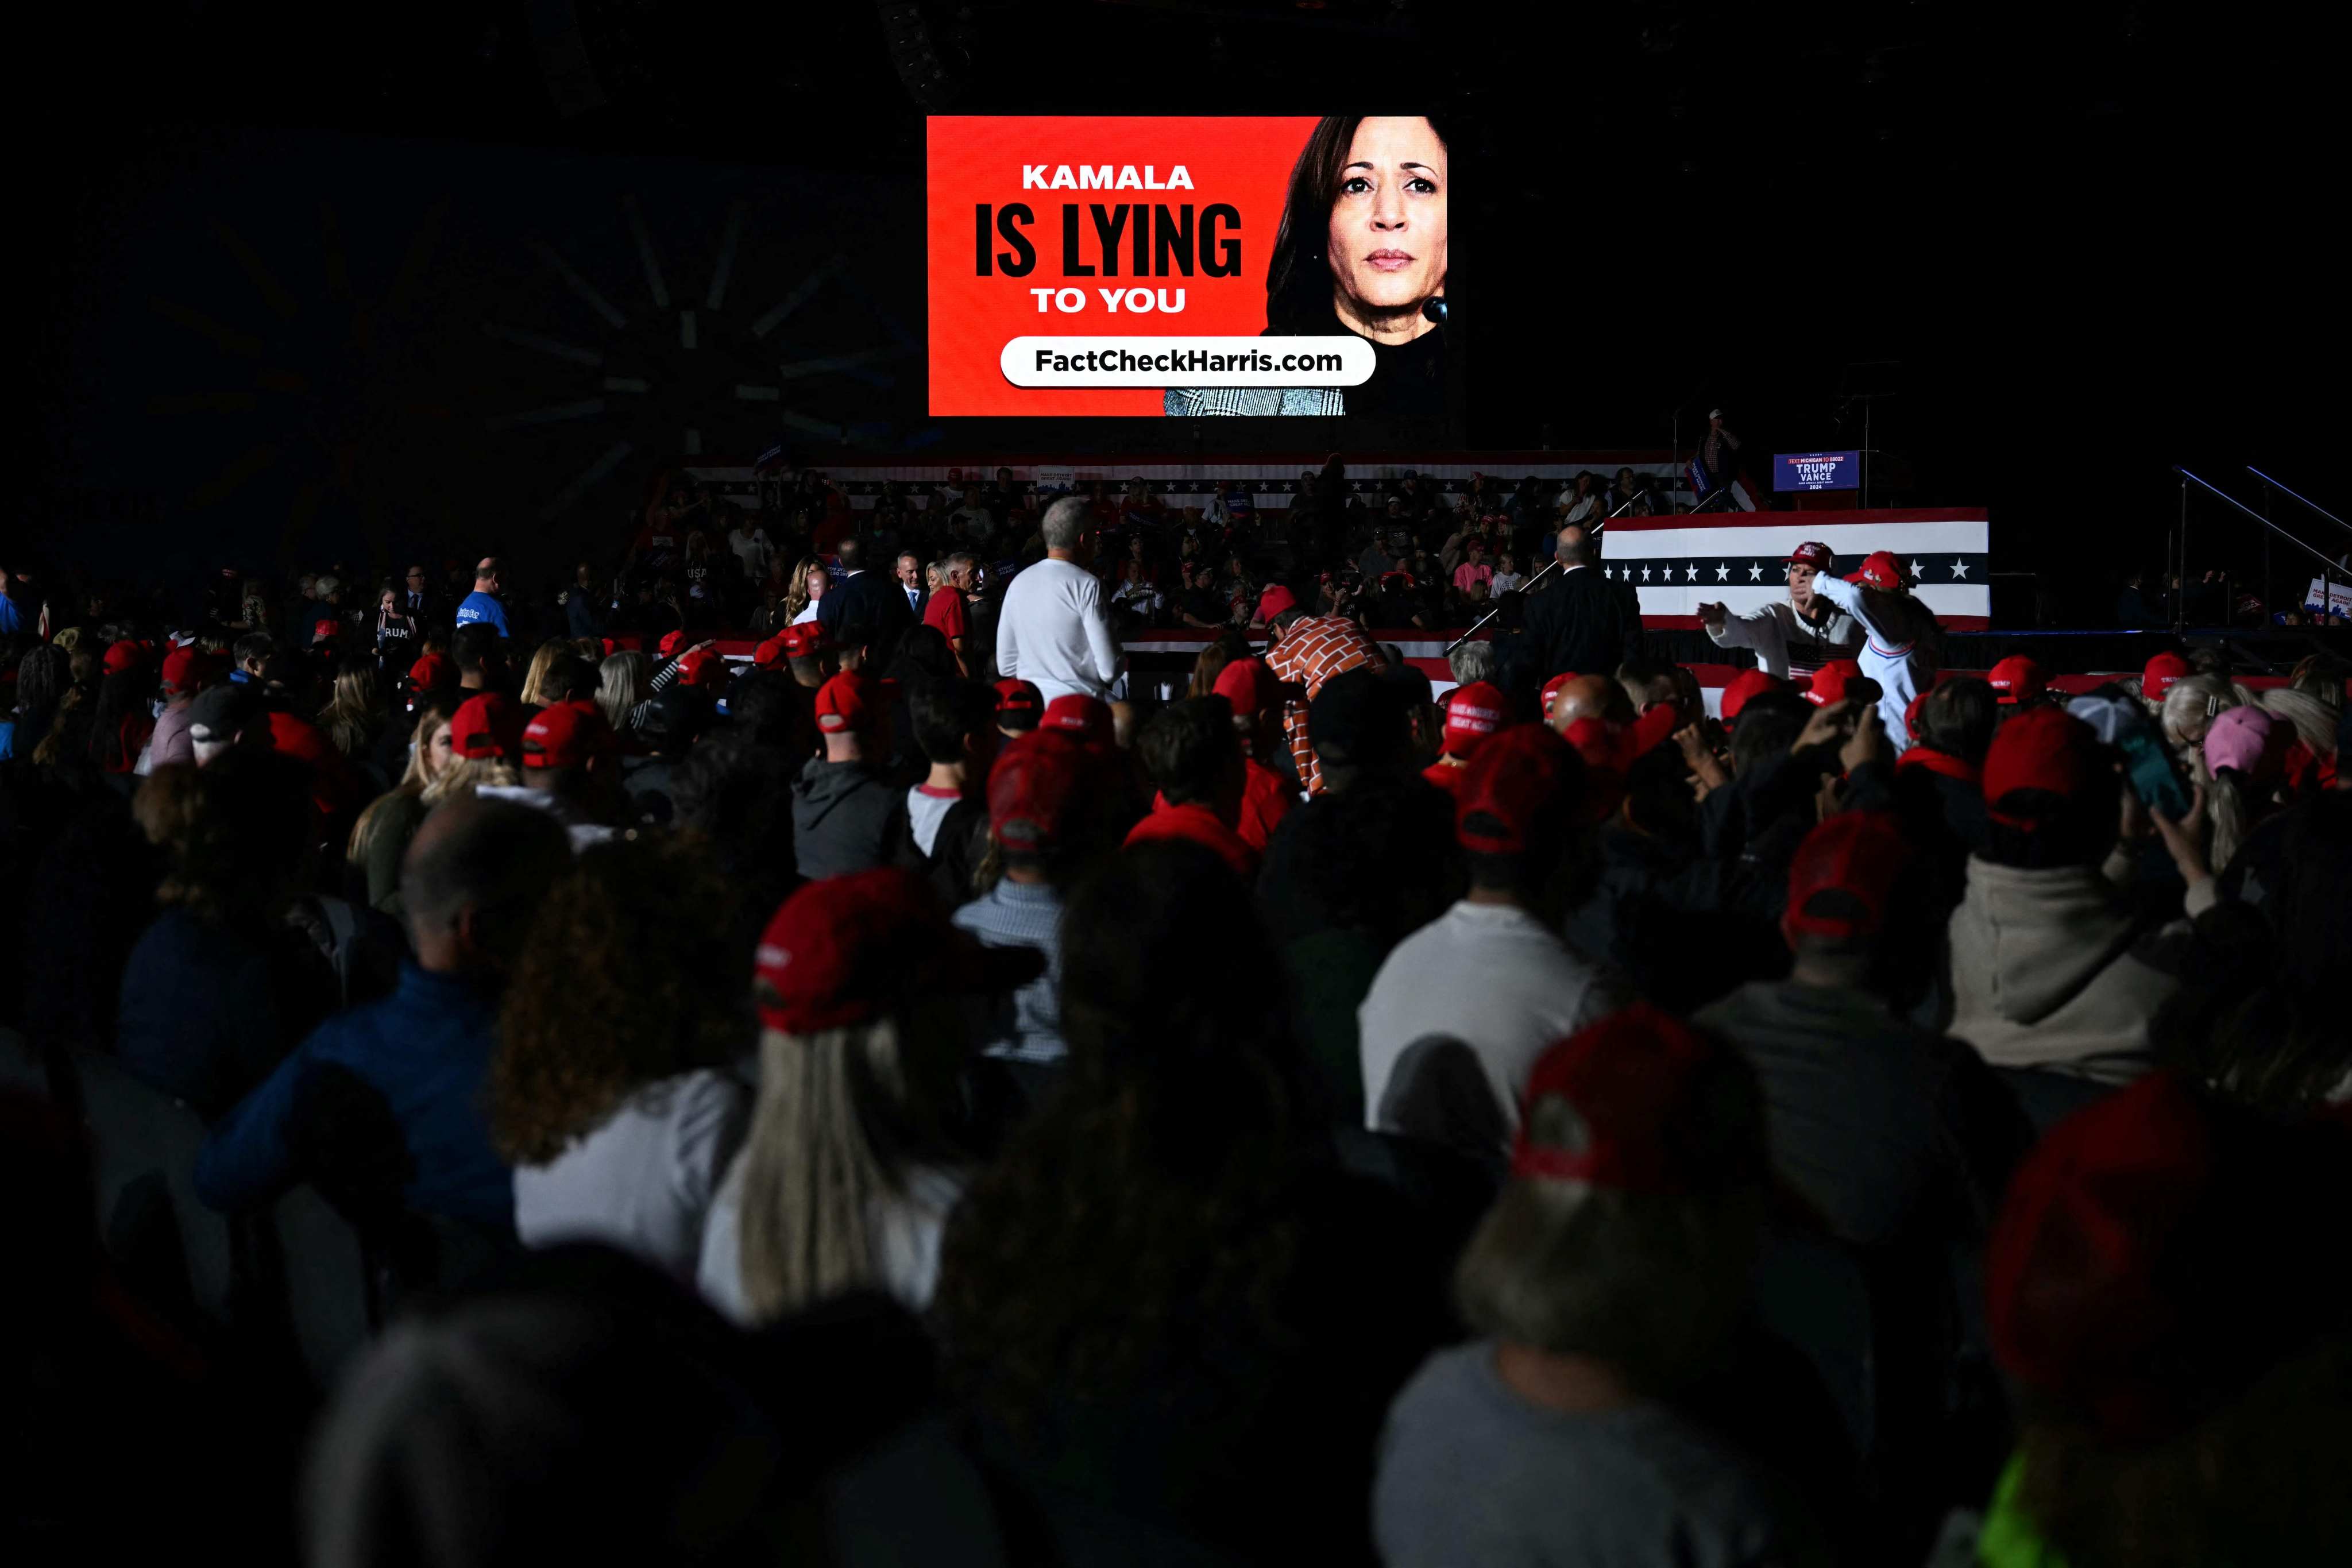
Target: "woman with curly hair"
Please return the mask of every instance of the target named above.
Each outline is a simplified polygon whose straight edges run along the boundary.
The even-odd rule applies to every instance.
[[[1061,1029],[1068,1048],[1067,1079],[969,1190],[948,1226],[935,1310],[950,1379],[981,1413],[983,1443],[1013,1457],[1014,1468],[1122,1516],[1255,1561],[1370,1561],[1365,1503],[1381,1415],[1391,1395],[1444,1331],[1443,1262],[1391,1194],[1338,1169],[1284,1022],[1278,966],[1234,956],[1270,951],[1245,888],[1217,856],[1195,844],[1157,841],[1124,850],[1078,886],[1063,923]],[[1170,975],[1215,976],[1213,983],[1170,985]]]
[[[758,950],[754,990],[761,1019],[760,1089],[751,1127],[710,1216],[698,1278],[706,1298],[740,1324],[758,1324],[847,1290],[879,1289],[919,1311],[932,1297],[942,1231],[978,1161],[961,1131],[961,1071],[975,1044],[966,995],[1007,991],[1043,972],[1043,955],[1029,948],[985,948],[948,923],[913,873],[888,868],[809,883],[785,900],[767,927]]]
[[[488,1076],[489,1118],[494,1144],[515,1168],[515,1217],[520,1238],[534,1247],[583,1239],[603,1241],[646,1260],[683,1282],[692,1279],[714,1191],[742,1136],[751,1096],[730,1068],[749,1031],[730,981],[724,922],[725,893],[709,864],[694,849],[674,843],[621,839],[590,848],[551,892],[528,937],[502,1006],[499,1046]]]
[[[787,624],[800,624],[816,619],[818,604],[831,584],[828,572],[822,563],[813,556],[803,558],[793,570],[785,597]]]
[[[434,804],[427,792],[457,762],[451,748],[450,721],[464,692],[453,690],[431,694],[419,700],[406,769],[395,787],[372,803],[357,820],[346,849],[347,862],[365,877],[368,905],[397,919],[403,914],[398,890],[401,869],[408,846]]]

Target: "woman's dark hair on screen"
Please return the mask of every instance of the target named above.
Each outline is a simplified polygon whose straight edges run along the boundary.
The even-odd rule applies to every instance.
[[[1292,170],[1283,215],[1274,244],[1267,273],[1268,331],[1284,334],[1328,331],[1332,319],[1333,281],[1325,252],[1330,215],[1337,201],[1349,152],[1364,116],[1325,116],[1310,134]],[[1452,142],[1444,116],[1425,116],[1439,141],[1451,151]]]

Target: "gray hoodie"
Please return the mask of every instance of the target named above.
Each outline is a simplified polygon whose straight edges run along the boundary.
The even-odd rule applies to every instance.
[[[1949,928],[1954,1009],[1948,1033],[1969,1043],[1994,1067],[2046,1068],[2112,1083],[2126,1083],[2149,1070],[2149,1022],[2178,984],[2176,974],[2150,961],[2126,897],[2095,867],[2019,869],[1971,856],[1963,901],[1951,917]],[[2218,902],[2217,885],[2210,879],[2189,890],[2186,909],[2192,919]]]
[[[901,843],[912,844],[906,824],[906,792],[892,787],[860,763],[830,763],[812,758],[792,787],[796,859],[800,874],[812,881],[899,863]]]

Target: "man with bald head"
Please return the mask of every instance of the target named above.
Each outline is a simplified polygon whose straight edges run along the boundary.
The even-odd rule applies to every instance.
[[[473,591],[460,603],[454,618],[455,626],[461,627],[470,624],[480,623],[493,626],[501,640],[511,640],[512,634],[499,594],[502,586],[501,564],[496,557],[485,557],[477,564]]]
[[[1619,683],[1598,675],[1581,675],[1566,681],[1555,691],[1549,719],[1551,728],[1563,734],[1577,721],[1588,718],[1630,723],[1633,715]]]
[[[201,1201],[225,1212],[259,1206],[302,1181],[400,1173],[399,1205],[410,1210],[502,1228],[512,1226],[511,1172],[492,1148],[482,1108],[486,1076],[496,1047],[499,992],[550,890],[572,862],[565,830],[548,814],[514,804],[457,797],[437,807],[420,827],[404,858],[400,888],[412,950],[392,994],[329,1018],[214,1128],[198,1156],[194,1179]]]
[[[1559,578],[1528,598],[1525,612],[1526,635],[1545,677],[1564,670],[1613,670],[1642,655],[1642,627],[1637,606],[1595,567],[1599,558],[1598,543],[1584,527],[1571,524],[1559,531],[1555,553],[1560,568]]]

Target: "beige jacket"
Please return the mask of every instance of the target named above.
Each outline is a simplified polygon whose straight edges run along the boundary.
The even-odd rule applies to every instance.
[[[1965,897],[1948,924],[1954,1011],[1948,1033],[1969,1043],[1992,1066],[2046,1068],[2108,1082],[2126,1083],[2150,1069],[2149,1023],[2179,982],[2136,950],[2148,933],[2135,922],[2126,899],[2099,868],[2018,869],[1970,857]],[[2210,879],[2189,890],[2186,910],[2191,920],[2218,902],[2218,886]],[[2184,921],[2167,929],[2167,934],[2187,931]]]

